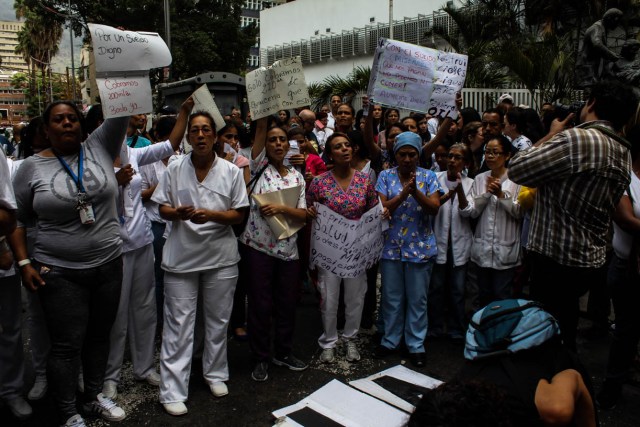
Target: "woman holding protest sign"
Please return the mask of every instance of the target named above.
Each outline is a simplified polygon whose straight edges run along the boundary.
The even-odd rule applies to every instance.
[[[282,204],[265,204],[260,207],[252,197],[247,226],[239,239],[243,246],[243,265],[247,265],[248,281],[248,323],[249,341],[256,363],[251,375],[253,380],[260,382],[268,380],[268,361],[270,356],[271,330],[271,317],[275,318],[275,354],[272,360],[275,365],[283,366],[295,371],[305,370],[308,366],[292,355],[292,346],[300,266],[295,234],[279,240],[270,228],[266,218],[276,215],[281,215],[288,219],[300,222],[306,221],[305,182],[303,175],[292,166],[287,166],[283,163],[289,147],[287,132],[279,127],[273,127],[267,131],[268,122],[265,116],[257,120],[255,139],[252,148],[251,171],[255,183],[249,186],[253,194],[264,194],[299,187],[299,195],[295,207]]]
[[[216,155],[214,149],[216,138],[215,122],[207,112],[196,112],[190,116],[187,124],[188,140],[193,149],[190,154],[169,164],[151,199],[160,205],[159,211],[162,218],[173,223],[164,248],[162,266],[165,271],[164,286],[164,323],[160,362],[160,401],[167,412],[176,416],[186,414],[187,408],[184,403],[187,399],[193,347],[193,335],[198,297],[202,296],[205,328],[205,345],[203,359],[203,375],[214,396],[221,397],[229,394],[225,382],[229,377],[227,358],[227,330],[238,273],[239,256],[237,242],[231,225],[240,223],[244,215],[243,209],[248,205],[244,180],[240,169]],[[184,125],[176,132],[183,133]],[[179,120],[176,127],[183,122]]]
[[[307,192],[307,213],[310,218],[316,219],[317,213],[314,202],[321,204],[347,219],[356,220],[379,203],[373,184],[369,179],[369,175],[355,169],[351,165],[353,150],[348,135],[336,131],[328,138],[326,147],[334,166],[332,170],[314,178]],[[367,278],[365,270],[356,278],[343,278],[322,268],[318,268],[318,286],[321,298],[320,306],[324,331],[318,342],[323,351],[320,357],[321,362],[332,363],[335,359],[335,347],[338,340],[337,323],[337,315],[341,282],[344,281],[345,324],[342,337],[346,344],[346,358],[349,362],[361,360],[355,341],[359,328],[367,285]]]
[[[437,254],[435,235],[431,227],[432,220],[431,216],[437,214],[440,204],[440,186],[434,172],[418,167],[419,156],[422,149],[422,141],[418,134],[411,132],[403,132],[396,137],[393,147],[395,158],[398,166],[381,172],[377,182],[376,189],[384,207],[390,211],[391,215],[390,227],[385,236],[385,241],[380,264],[382,279],[382,293],[381,308],[385,330],[381,344],[376,348],[375,357],[383,358],[397,349],[403,336],[413,364],[419,367],[424,366],[426,358],[424,344],[428,324],[427,309],[427,296],[432,267]]]
[[[84,369],[85,411],[99,415],[110,421],[124,420],[125,412],[101,393],[109,351],[110,332],[117,312],[123,272],[121,239],[116,206],[118,187],[112,167],[125,137],[129,117],[109,118],[83,142],[86,136],[82,114],[73,102],[57,101],[48,106],[43,114],[44,130],[52,146],[25,160],[15,176],[14,183],[20,224],[29,224],[37,218],[37,230],[32,261],[28,258],[26,240],[20,238],[14,250],[21,271],[24,287],[39,292],[51,341],[51,348],[47,370],[49,386],[62,419],[68,425],[85,425],[76,407],[76,387],[81,362]]]

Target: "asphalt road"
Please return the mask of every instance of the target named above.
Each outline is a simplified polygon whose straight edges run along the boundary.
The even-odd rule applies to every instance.
[[[271,411],[295,403],[333,379],[345,382],[367,376],[400,363],[407,363],[408,367],[413,368],[401,355],[391,356],[383,361],[371,358],[372,345],[370,332],[361,333],[360,345],[362,360],[356,363],[347,363],[342,354],[333,365],[320,364],[318,360],[320,352],[316,341],[321,332],[320,317],[315,296],[306,293],[298,307],[295,347],[295,353],[302,359],[309,362],[310,368],[303,372],[294,372],[274,366],[270,366],[268,382],[256,383],[250,379],[252,364],[247,343],[230,339],[228,353],[231,377],[228,383],[230,395],[219,399],[212,396],[202,377],[202,369],[198,360],[193,363],[189,398],[187,405],[189,413],[182,417],[173,417],[165,413],[157,399],[157,390],[147,384],[136,382],[132,376],[130,362],[126,359],[117,401],[129,415],[123,422],[111,424],[122,426],[272,426],[274,422]],[[420,370],[425,374],[445,381],[452,377],[463,362],[462,345],[446,341],[426,343],[428,361],[426,367]],[[600,412],[601,425],[607,427],[640,427],[640,382],[625,386],[624,399],[614,410]],[[586,340],[584,332],[588,326],[588,321],[581,321],[581,333],[579,339],[579,352],[597,387],[601,384],[608,351],[609,336]],[[47,396],[40,401],[33,403],[34,415],[29,421],[17,422],[6,407],[0,408],[0,426],[56,426],[56,419],[51,397]],[[87,418],[90,426],[105,426],[110,424],[101,420]],[[34,379],[29,360],[27,366],[27,385]],[[639,376],[637,364],[635,376]],[[28,335],[25,343],[28,348]]]

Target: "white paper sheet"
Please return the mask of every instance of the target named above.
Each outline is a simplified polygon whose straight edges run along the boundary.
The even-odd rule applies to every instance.
[[[218,130],[222,129],[226,124],[223,117],[215,103],[213,95],[210,92],[206,84],[204,84],[192,94],[194,101],[194,106],[192,112],[205,111],[211,114],[214,120],[217,131]]]
[[[346,385],[337,380],[333,380],[296,404],[274,411],[273,414],[276,418],[285,417],[289,414],[307,406],[317,412],[347,427],[400,427],[406,425],[409,418],[408,414],[385,403]],[[296,426],[300,425],[287,417],[286,422]]]
[[[373,381],[378,378],[385,376],[393,377],[406,382],[427,388],[434,388],[442,384],[442,381],[433,378],[407,368],[401,365],[393,367],[370,376],[366,378],[349,382],[350,385],[372,396],[388,403],[411,414],[415,410],[415,406],[388,391]]]

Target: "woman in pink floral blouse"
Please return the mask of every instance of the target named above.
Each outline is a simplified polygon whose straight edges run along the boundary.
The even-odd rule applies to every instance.
[[[332,170],[314,178],[307,192],[308,215],[315,219],[316,211],[312,204],[316,201],[348,219],[354,220],[359,218],[370,209],[376,206],[379,202],[374,186],[368,175],[351,167],[352,153],[351,142],[345,133],[335,132],[327,140],[326,148],[334,166]],[[366,272],[355,278],[343,278],[319,267],[318,284],[321,300],[321,312],[324,332],[319,339],[319,345],[323,350],[320,358],[321,362],[332,363],[335,359],[335,347],[338,340],[337,323],[337,314],[341,282],[344,281],[345,324],[342,339],[346,344],[346,359],[351,362],[361,360],[355,341],[360,324],[365,294],[367,287]]]

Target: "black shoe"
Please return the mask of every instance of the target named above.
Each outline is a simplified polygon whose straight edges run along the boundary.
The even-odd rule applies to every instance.
[[[308,365],[303,362],[290,354],[290,355],[283,357],[275,357],[272,359],[272,363],[277,366],[286,367],[293,371],[303,371],[307,369]]]
[[[390,349],[387,347],[382,345],[378,345],[375,349],[373,354],[374,358],[378,359],[382,359],[394,353],[395,351],[394,349]]]
[[[264,361],[257,363],[253,371],[252,370],[251,378],[255,381],[259,382],[263,382],[267,380],[268,378],[268,362]]]
[[[602,388],[596,397],[596,404],[599,408],[607,410],[615,408],[620,398],[622,390],[622,386],[611,381],[605,381]]]
[[[409,357],[412,364],[416,367],[421,368],[425,366],[426,364],[426,353],[424,352],[419,352],[417,353],[410,353],[410,357]]]

